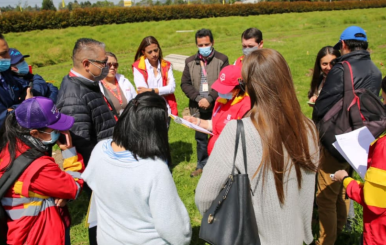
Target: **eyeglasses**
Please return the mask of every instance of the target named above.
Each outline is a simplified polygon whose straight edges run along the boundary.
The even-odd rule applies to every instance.
[[[112,66],[117,69],[119,65],[119,63],[115,63],[109,62],[106,64],[108,67],[112,67]]]
[[[94,62],[100,64],[104,66],[108,65],[107,64],[108,59],[106,58],[105,60],[99,61],[101,60],[87,59],[91,62]]]

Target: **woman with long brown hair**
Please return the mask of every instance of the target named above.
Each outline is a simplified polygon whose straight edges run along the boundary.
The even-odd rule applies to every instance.
[[[169,114],[177,115],[178,113],[176,99],[174,93],[176,86],[171,63],[163,59],[162,50],[156,38],[152,36],[148,36],[143,39],[137,50],[132,67],[134,76],[134,82],[136,86],[138,95],[144,92],[153,92],[160,95],[166,100]]]
[[[274,50],[268,49],[261,49],[251,53],[243,62],[242,76],[251,100],[252,108],[248,117],[243,119],[246,141],[248,173],[251,178],[251,186],[254,209],[258,227],[261,244],[291,244],[300,245],[304,242],[308,244],[313,241],[311,229],[315,180],[315,175],[319,160],[318,139],[314,123],[303,115],[297,98],[289,67],[281,54]],[[220,191],[232,169],[235,144],[237,121],[230,121],[222,132],[215,145],[196,190],[196,204],[201,213],[205,213]],[[240,144],[236,160],[236,168],[244,174],[243,158]]]

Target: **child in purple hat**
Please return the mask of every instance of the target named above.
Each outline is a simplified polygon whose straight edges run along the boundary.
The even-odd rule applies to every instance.
[[[13,114],[8,115],[0,133],[0,182],[5,172],[19,167],[13,162],[22,155],[30,159],[34,159],[18,177],[1,198],[1,207],[8,217],[7,222],[8,231],[1,230],[0,236],[5,234],[7,244],[70,244],[69,235],[70,219],[68,211],[65,205],[67,200],[73,200],[77,198],[83,185],[83,180],[80,175],[84,168],[82,156],[78,154],[72,144],[71,137],[68,131],[74,123],[74,118],[63,114],[58,111],[52,100],[42,97],[35,97],[22,102]],[[62,151],[64,172],[59,168],[54,159],[47,154],[48,149],[56,143]],[[57,140],[62,133],[66,142]]]

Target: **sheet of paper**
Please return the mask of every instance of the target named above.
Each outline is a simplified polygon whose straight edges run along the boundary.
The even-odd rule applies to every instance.
[[[367,161],[370,145],[375,139],[367,127],[363,127],[358,129],[351,132],[345,134],[337,135],[336,136],[337,141],[333,145],[342,155],[360,176],[363,180],[367,170]]]
[[[205,129],[190,122],[184,119],[174,115],[170,114],[168,115],[178,124],[180,124],[186,127],[206,134],[213,135],[213,133]]]

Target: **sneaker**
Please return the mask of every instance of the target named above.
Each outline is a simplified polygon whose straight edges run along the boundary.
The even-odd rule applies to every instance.
[[[193,177],[201,175],[203,171],[202,169],[197,169],[191,173],[190,176],[191,177]]]

